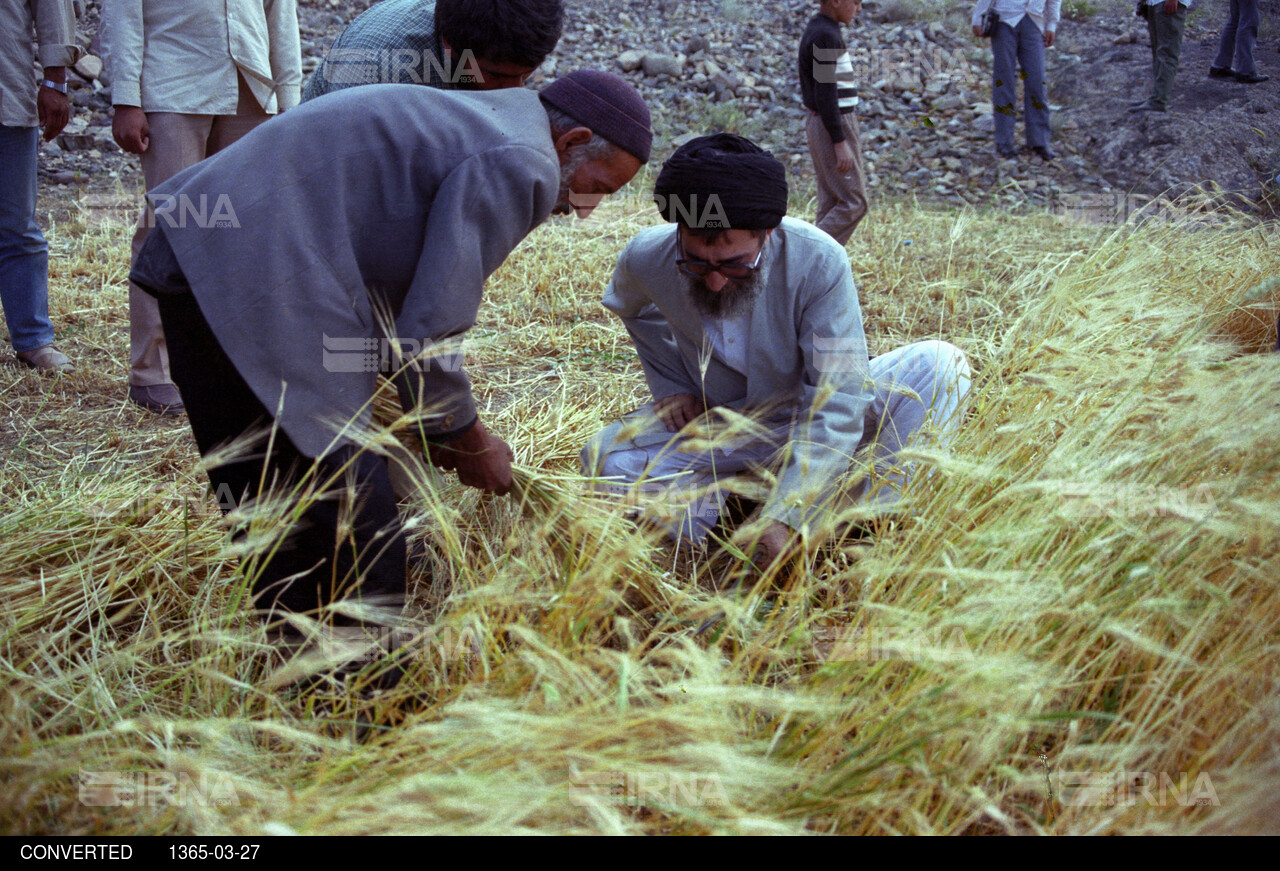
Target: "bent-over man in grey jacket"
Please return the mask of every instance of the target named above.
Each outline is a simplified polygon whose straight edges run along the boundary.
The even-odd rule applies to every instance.
[[[305,104],[159,186],[150,194],[158,220],[131,278],[158,298],[175,374],[202,455],[236,440],[238,458],[213,457],[209,475],[221,502],[255,498],[273,480],[290,489],[313,478],[323,492],[253,581],[259,608],[306,612],[346,595],[398,604],[405,592],[405,549],[385,460],[356,448],[368,420],[383,349],[388,349],[403,407],[416,410],[433,462],[457,470],[461,482],[501,495],[511,489],[510,448],[480,423],[454,341],[474,325],[485,281],[523,238],[553,212],[589,214],[593,199],[623,187],[648,158],[651,139],[649,112],[631,85],[611,74],[580,70],[562,78],[539,95],[522,88],[463,95],[397,83],[352,89]]]

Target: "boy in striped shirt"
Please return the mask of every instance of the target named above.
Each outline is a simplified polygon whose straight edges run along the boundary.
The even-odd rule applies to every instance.
[[[818,210],[814,223],[842,244],[846,243],[867,211],[861,153],[855,109],[857,101],[852,62],[842,37],[841,25],[851,22],[861,10],[861,0],[822,0],[819,11],[806,26],[799,48],[799,75],[803,102],[809,113],[806,131],[809,150],[813,158],[818,188]]]

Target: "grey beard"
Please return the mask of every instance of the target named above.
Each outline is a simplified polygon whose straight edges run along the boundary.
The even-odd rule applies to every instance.
[[[707,287],[705,278],[684,275],[690,296],[695,306],[700,313],[713,319],[722,319],[739,315],[750,310],[768,279],[769,266],[766,261],[749,278],[735,281],[728,285],[720,292],[713,292]]]
[[[552,213],[558,215],[568,215],[574,213],[571,197],[570,184],[574,175],[578,170],[588,159],[588,155],[582,147],[572,151],[566,163],[561,167],[559,192],[556,204],[553,208]]]

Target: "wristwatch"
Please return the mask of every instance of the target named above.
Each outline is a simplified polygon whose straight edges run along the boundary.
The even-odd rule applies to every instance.
[[[66,83],[57,83],[46,79],[41,81],[40,85],[57,91],[65,95],[68,93],[68,87]]]

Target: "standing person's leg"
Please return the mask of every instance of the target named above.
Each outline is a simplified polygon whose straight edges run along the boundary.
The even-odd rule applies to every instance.
[[[1235,37],[1235,71],[1238,76],[1253,77],[1258,74],[1254,54],[1260,17],[1258,0],[1232,0],[1232,11],[1239,9],[1239,20]]]
[[[35,220],[37,197],[37,156],[39,128],[0,126],[0,234],[0,299],[13,348],[17,353],[30,352],[51,344],[54,339],[54,331],[48,313],[48,246]]]
[[[844,133],[853,155],[853,165],[848,172],[840,172],[834,146],[819,116],[810,114],[807,130],[810,150],[814,158],[819,191],[819,210],[814,224],[842,244],[846,244],[868,209],[866,197],[862,157],[856,115],[849,113],[842,116]]]
[[[818,183],[818,214],[814,216],[814,224],[842,245],[849,240],[861,219],[867,214],[867,199],[863,170],[863,148],[858,136],[858,120],[853,113],[844,115],[845,140],[854,154],[854,164],[847,174],[839,171],[836,148],[819,115],[811,113],[805,127],[805,135],[809,142],[809,154],[813,156],[813,170]]]
[[[1241,15],[1241,0],[1229,0],[1229,16],[1221,34],[1218,52],[1210,68],[1210,74],[1224,73],[1230,70],[1236,49],[1237,34]]]
[[[151,145],[140,157],[148,192],[182,170],[226,147],[269,118],[256,101],[241,76],[236,114],[231,116],[185,115],[170,113],[147,113]],[[168,349],[156,301],[131,283],[130,290],[131,348],[130,396],[139,404],[153,411],[169,414],[181,413],[184,407],[170,372]],[[149,203],[133,239],[134,262],[156,217]],[[172,213],[177,220],[184,216],[180,205]]]
[[[1153,105],[1156,101],[1157,85],[1160,78],[1161,65],[1160,54],[1161,49],[1160,42],[1162,31],[1158,26],[1157,15],[1164,15],[1158,6],[1146,5],[1144,9],[1152,56],[1152,88],[1146,102]]]
[[[1015,152],[1013,141],[1016,112],[1016,85],[1017,35],[1007,23],[1000,22],[991,38],[993,57],[993,77],[992,100],[996,148],[1002,156],[1012,156]]]
[[[1175,14],[1169,15],[1164,12],[1162,7],[1153,7],[1149,10],[1150,20],[1155,22],[1154,27],[1159,35],[1159,48],[1153,48],[1156,58],[1156,72],[1152,100],[1153,106],[1166,111],[1170,103],[1174,80],[1179,66],[1181,48],[1188,8],[1180,3]]]
[[[869,211],[869,201],[866,194],[866,178],[864,166],[859,124],[856,114],[848,113],[845,117],[845,132],[853,153],[854,166],[846,176],[852,201],[849,233],[851,234],[856,227]]]
[[[1023,17],[1018,26],[1018,58],[1024,79],[1024,110],[1027,145],[1033,149],[1047,148],[1050,138],[1050,126],[1045,65],[1044,36],[1028,15]]]
[[[869,207],[865,192],[865,176],[857,117],[853,112],[842,115],[845,136],[853,157],[853,165],[848,172],[842,173],[833,165],[834,174],[833,182],[834,192],[838,203],[818,226],[843,245],[847,243],[857,226],[867,213]]]
[[[836,205],[836,198],[832,191],[830,177],[834,170],[834,153],[830,137],[818,114],[806,109],[806,141],[814,166],[817,195],[817,208],[813,224],[818,225]]]
[[[129,392],[131,400],[151,411],[164,414],[182,414],[183,403],[170,372],[169,355],[157,300],[130,281],[129,294],[130,334],[130,355]],[[213,116],[155,112],[147,114],[150,143],[140,157],[146,188],[148,192],[182,170],[204,159]],[[148,202],[144,207],[132,243],[132,262],[136,265],[141,249],[157,219],[152,204]],[[176,221],[184,218],[180,205],[160,220]]]
[[[282,430],[272,428],[272,418],[225,354],[190,293],[162,296],[159,306],[170,346],[172,373],[186,400],[189,420],[201,455],[207,457],[233,445],[230,455],[208,468],[211,485],[223,511],[250,506],[265,497],[280,496],[292,504],[304,488],[311,490],[300,516],[281,541],[264,542],[253,582],[255,603],[262,612],[311,612],[340,598],[399,609],[405,594],[405,544],[385,459],[346,448],[315,461],[301,454]]]

